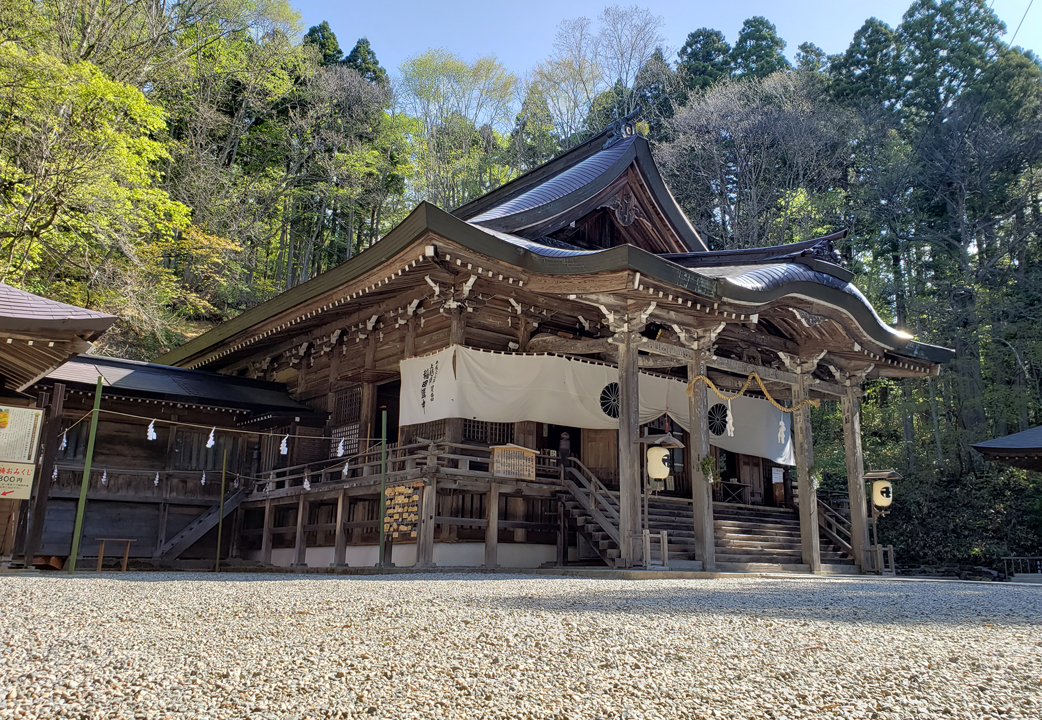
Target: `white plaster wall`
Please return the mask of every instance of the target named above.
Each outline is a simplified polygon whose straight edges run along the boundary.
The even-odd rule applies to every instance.
[[[500,568],[536,568],[547,562],[556,561],[556,546],[512,543],[500,543],[498,547],[498,563]],[[484,543],[435,543],[433,560],[437,567],[481,567],[484,562]],[[378,560],[377,546],[373,545],[347,546],[345,559],[348,567],[375,567]],[[313,547],[306,550],[306,561],[309,568],[326,568],[332,565],[334,557],[334,547]],[[416,544],[393,545],[392,561],[397,568],[414,566],[416,561]],[[292,565],[295,555],[295,548],[274,548],[272,552],[272,566],[287,567]],[[260,562],[260,550],[243,553],[243,560]]]

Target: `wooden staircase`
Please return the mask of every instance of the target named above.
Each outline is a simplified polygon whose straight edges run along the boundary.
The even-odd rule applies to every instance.
[[[809,565],[802,563],[799,513],[793,509],[714,503],[714,521],[717,570],[726,571],[771,572],[809,572]],[[608,567],[617,567],[620,556],[618,493],[607,489],[582,463],[573,458],[566,469],[565,485],[569,492],[560,496],[568,527],[581,535]],[[648,528],[653,532],[667,530],[670,560],[696,561],[692,508],[690,503],[668,498],[651,498],[648,503]],[[846,543],[837,542],[834,530],[823,526],[819,531],[820,550],[823,572],[858,573]]]
[[[719,503],[714,503],[714,527],[717,569],[724,571],[785,571],[808,572],[810,567],[802,562],[800,524],[798,512],[788,508],[778,508]],[[858,571],[848,551],[838,546],[819,528],[820,552],[823,572],[854,573]]]
[[[177,534],[155,550],[153,560],[173,560],[199,540],[210,530],[215,527],[220,519],[220,502],[209,508]],[[246,494],[246,488],[244,487],[224,499],[224,518],[240,506]]]

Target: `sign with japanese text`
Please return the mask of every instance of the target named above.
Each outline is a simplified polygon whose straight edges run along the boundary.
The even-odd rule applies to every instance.
[[[43,410],[0,406],[0,462],[29,463],[35,462],[43,416]]]
[[[31,495],[32,484],[35,472],[35,465],[31,463],[22,463],[0,462],[0,499],[25,500],[29,499]]]

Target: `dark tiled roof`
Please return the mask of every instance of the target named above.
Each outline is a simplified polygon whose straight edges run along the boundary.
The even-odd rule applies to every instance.
[[[136,396],[187,403],[236,408],[254,411],[293,411],[310,414],[312,409],[292,399],[287,392],[284,385],[213,373],[101,356],[78,355],[47,375],[47,380],[95,387],[99,374],[103,379],[105,388]]]
[[[562,172],[539,184],[520,195],[495,206],[468,220],[478,224],[528,211],[548,204],[584,187],[595,180],[614,165],[629,149],[637,137],[630,136],[568,168]]]
[[[975,444],[971,446],[980,451],[992,451],[997,452],[1015,450],[1031,450],[1042,453],[1042,425],[1031,429]]]
[[[57,330],[83,336],[89,339],[96,337],[106,330],[115,320],[114,316],[89,310],[38,296],[0,283],[0,330],[24,332],[26,331],[44,333]]]

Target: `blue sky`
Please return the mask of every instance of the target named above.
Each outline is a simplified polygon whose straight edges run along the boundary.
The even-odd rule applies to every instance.
[[[346,54],[359,36],[367,36],[382,65],[394,74],[403,60],[430,47],[443,47],[469,60],[492,53],[511,71],[522,75],[550,54],[558,22],[580,16],[595,17],[610,1],[494,0],[389,0],[360,3],[337,0],[289,0],[303,16],[303,28],[328,20]],[[762,14],[774,23],[788,44],[786,52],[791,58],[800,43],[810,40],[831,54],[843,51],[866,18],[873,15],[895,27],[912,0],[873,0],[869,2],[792,0],[783,1],[741,0],[706,2],[700,0],[637,2],[665,19],[666,45],[677,50],[690,32],[703,26],[719,29],[732,44],[746,18]],[[1042,55],[1042,1],[1031,8],[1015,43]],[[993,9],[1008,27],[1007,42],[1020,21],[1030,0],[994,0]]]

